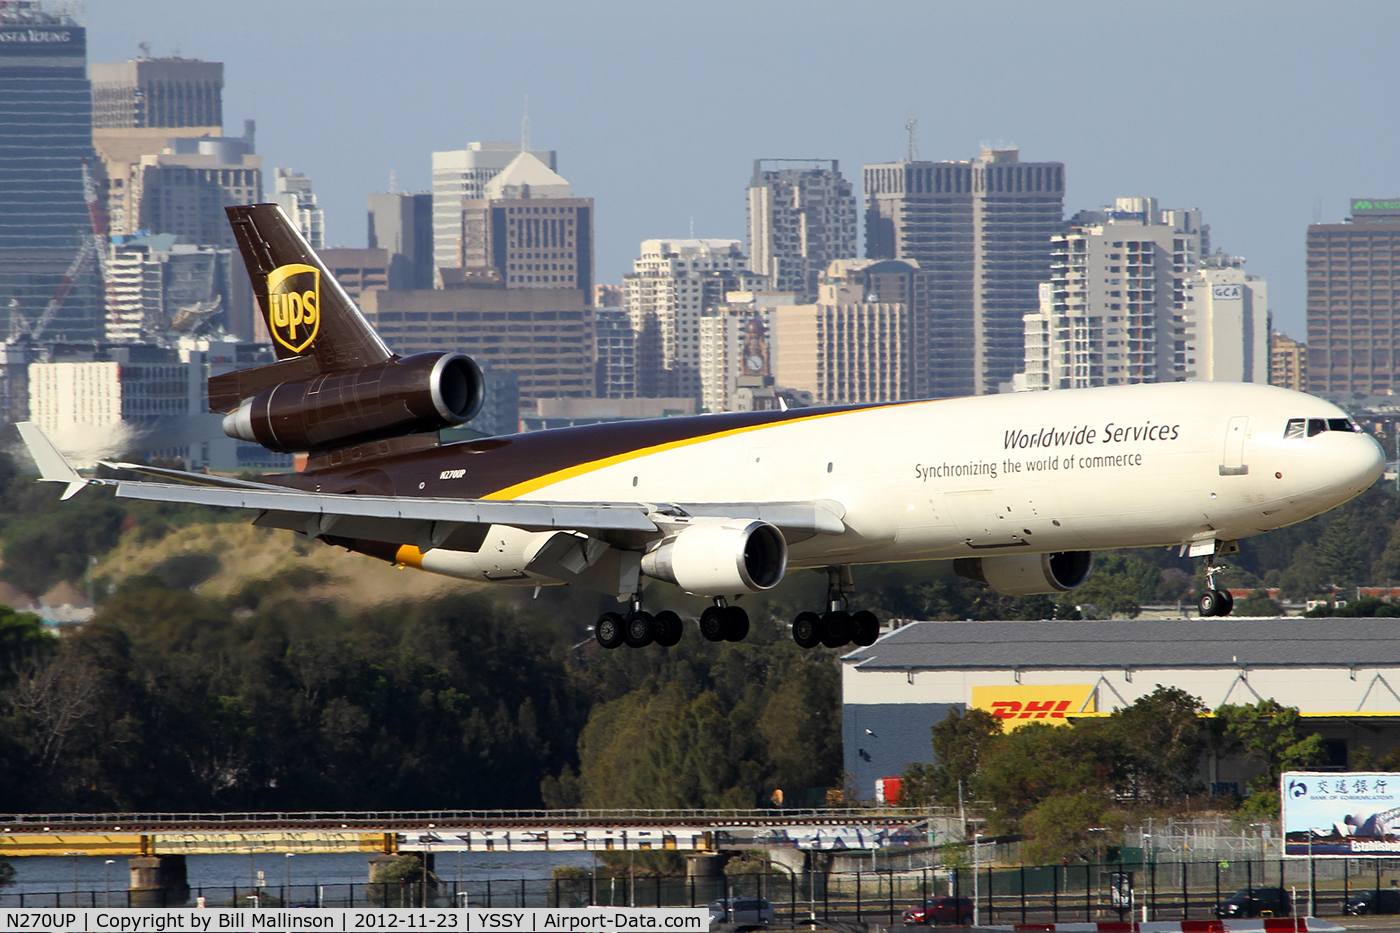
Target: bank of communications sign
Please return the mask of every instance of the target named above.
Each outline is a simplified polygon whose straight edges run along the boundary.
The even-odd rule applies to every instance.
[[[1280,779],[1286,855],[1297,857],[1353,857],[1400,854],[1400,772],[1285,772]]]
[[[971,707],[986,711],[1003,720],[1003,728],[1007,731],[1034,722],[1056,725],[1068,724],[1070,715],[1096,711],[1095,693],[1092,685],[1008,685],[1004,686],[972,686]]]

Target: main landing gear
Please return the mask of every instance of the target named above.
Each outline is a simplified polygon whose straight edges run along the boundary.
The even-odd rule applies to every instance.
[[[654,643],[666,647],[672,647],[679,643],[684,632],[684,620],[675,612],[666,610],[653,614],[642,610],[640,595],[633,597],[630,611],[624,614],[613,612],[602,613],[594,627],[595,638],[601,647],[612,650],[624,644],[634,648],[642,648]]]
[[[1213,557],[1207,559],[1206,571],[1207,589],[1200,597],[1198,603],[1199,615],[1203,617],[1218,616],[1226,616],[1230,614],[1233,608],[1233,596],[1226,590],[1217,588],[1215,579],[1216,575],[1226,569],[1225,564],[1217,564]]]
[[[873,645],[879,634],[879,620],[873,613],[864,609],[854,613],[848,612],[848,595],[855,590],[849,566],[828,567],[829,582],[826,613],[802,612],[792,622],[792,638],[802,648],[812,648],[819,644],[832,648],[839,648],[852,643],[861,646]]]

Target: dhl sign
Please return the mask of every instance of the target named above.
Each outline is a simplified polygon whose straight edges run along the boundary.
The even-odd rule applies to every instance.
[[[1034,721],[1053,725],[1062,725],[1068,722],[1067,714],[1096,711],[1095,695],[1092,685],[1009,685],[1005,686],[973,686],[971,708],[984,710],[1003,720],[1003,726],[1007,731]]]

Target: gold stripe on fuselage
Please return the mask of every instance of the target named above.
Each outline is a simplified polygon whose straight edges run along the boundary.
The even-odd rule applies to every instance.
[[[514,499],[547,486],[618,464],[650,455],[745,433],[880,408],[914,404],[914,402],[896,402],[883,405],[870,405],[831,411],[774,422],[768,421],[640,448],[572,466],[523,481],[482,496],[487,500]]]

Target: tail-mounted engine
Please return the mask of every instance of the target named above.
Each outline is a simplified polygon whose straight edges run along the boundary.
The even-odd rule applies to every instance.
[[[787,563],[787,545],[781,531],[772,524],[755,520],[738,520],[693,525],[668,538],[642,557],[641,569],[648,576],[676,584],[689,593],[716,596],[758,592],[772,588],[784,577]]]
[[[407,434],[429,432],[466,423],[478,413],[483,402],[484,382],[478,365],[469,357],[456,353],[424,353],[297,381],[281,382],[245,399],[222,420],[225,434],[280,452],[320,452]]]
[[[1092,569],[1093,556],[1091,551],[1072,551],[1042,554],[1029,554],[974,558],[962,558],[954,560],[954,570],[959,576],[988,586],[1002,594],[1016,596],[1065,592],[1077,588],[1088,579]]]

